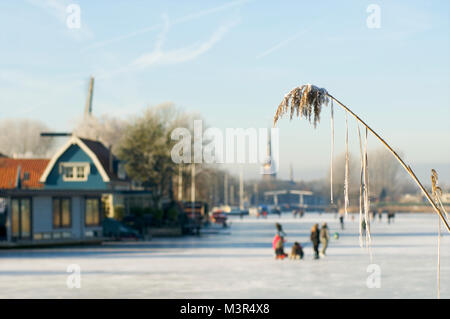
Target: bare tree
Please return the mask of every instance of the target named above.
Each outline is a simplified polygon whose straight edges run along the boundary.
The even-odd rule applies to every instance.
[[[126,128],[118,148],[118,156],[126,162],[126,169],[129,176],[134,180],[141,183],[145,187],[152,189],[153,198],[155,203],[160,203],[162,197],[169,193],[171,180],[177,173],[177,165],[172,161],[171,154],[171,150],[175,143],[171,138],[172,131],[177,127],[184,127],[189,129],[192,125],[191,121],[192,115],[188,114],[177,108],[171,103],[165,103],[155,107],[151,107],[146,110],[143,115],[137,117],[130,122]]]
[[[370,160],[368,164],[369,176],[371,188],[371,194],[377,197],[382,201],[390,197],[391,199],[400,194],[400,165],[385,148],[379,148],[369,153]]]
[[[333,163],[333,198],[338,204],[343,205],[344,201],[344,193],[345,171],[345,153],[342,153],[334,158]],[[349,154],[349,194],[350,200],[355,199],[359,196],[359,178],[360,170],[358,166],[358,162],[355,159],[352,154]],[[331,170],[329,169],[327,178],[328,182],[328,186],[327,187],[329,192],[330,186],[330,178]]]
[[[123,135],[128,123],[126,120],[120,119],[116,117],[112,117],[107,115],[103,115],[99,117],[96,117],[91,115],[91,116],[86,117],[82,120],[78,121],[77,125],[74,130],[74,134],[75,134],[81,137],[100,141],[108,147],[112,147],[113,154],[117,151],[118,145],[120,140]]]
[[[0,121],[0,152],[8,156],[27,157],[45,157],[50,155],[49,153],[53,145],[53,139],[44,138],[40,136],[40,133],[50,130],[45,124],[37,120],[25,119],[6,119]]]

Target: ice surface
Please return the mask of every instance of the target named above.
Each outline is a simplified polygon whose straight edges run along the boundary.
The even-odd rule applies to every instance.
[[[0,251],[0,298],[435,298],[437,294],[436,286],[437,246],[437,216],[429,214],[397,214],[395,223],[388,225],[385,219],[380,223],[378,219],[372,223],[373,247],[373,262],[369,260],[367,251],[359,247],[357,218],[346,220],[346,230],[340,231],[338,220],[334,215],[309,213],[303,219],[294,219],[287,213],[280,218],[272,216],[265,220],[253,217],[233,218],[231,227],[216,234],[189,237],[156,239],[146,242],[131,242],[109,243],[96,247],[8,250]],[[294,241],[300,241],[304,245],[305,259],[301,261],[274,260],[271,246],[276,220],[281,223],[287,234],[287,253]],[[328,257],[313,261],[311,247],[309,243],[309,232],[312,224],[328,222],[331,234],[338,230],[340,238],[329,243]],[[450,298],[450,236],[444,230],[441,242],[441,298]],[[69,264],[79,264],[81,268],[81,288],[69,289],[66,284],[68,274],[66,270]],[[368,276],[367,268],[370,263],[378,264],[381,268],[381,288],[367,288],[366,280]]]

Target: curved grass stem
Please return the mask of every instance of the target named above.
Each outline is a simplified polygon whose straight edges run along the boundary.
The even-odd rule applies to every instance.
[[[406,165],[404,161],[400,157],[385,140],[381,137],[370,127],[358,116],[354,113],[346,106],[334,97],[328,93],[326,94],[339,105],[343,108],[354,117],[382,142],[383,145],[390,151],[416,183],[422,191],[434,209],[437,213],[449,232],[450,232],[450,227],[442,212],[433,200],[428,192],[419,180],[410,167],[410,166]]]

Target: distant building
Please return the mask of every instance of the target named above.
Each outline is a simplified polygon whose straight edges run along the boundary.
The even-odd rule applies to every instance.
[[[263,164],[261,168],[261,172],[263,180],[270,181],[275,180],[277,175],[276,172],[276,162],[275,164],[272,154],[272,150],[271,137],[270,130],[268,136],[267,150],[267,154],[266,159]]]
[[[291,185],[295,185],[296,184],[294,180],[294,175],[293,166],[291,162],[290,164],[290,177],[289,181]]]
[[[450,193],[443,193],[441,197],[442,202],[448,204],[450,204]]]
[[[399,202],[404,203],[421,203],[425,200],[423,200],[423,196],[420,194],[405,194],[400,197]]]

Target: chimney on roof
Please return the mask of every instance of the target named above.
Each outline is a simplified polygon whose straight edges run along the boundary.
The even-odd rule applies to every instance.
[[[112,145],[109,145],[108,149],[109,151],[109,169],[111,173],[114,173],[114,167],[113,167],[114,165],[113,160]]]

